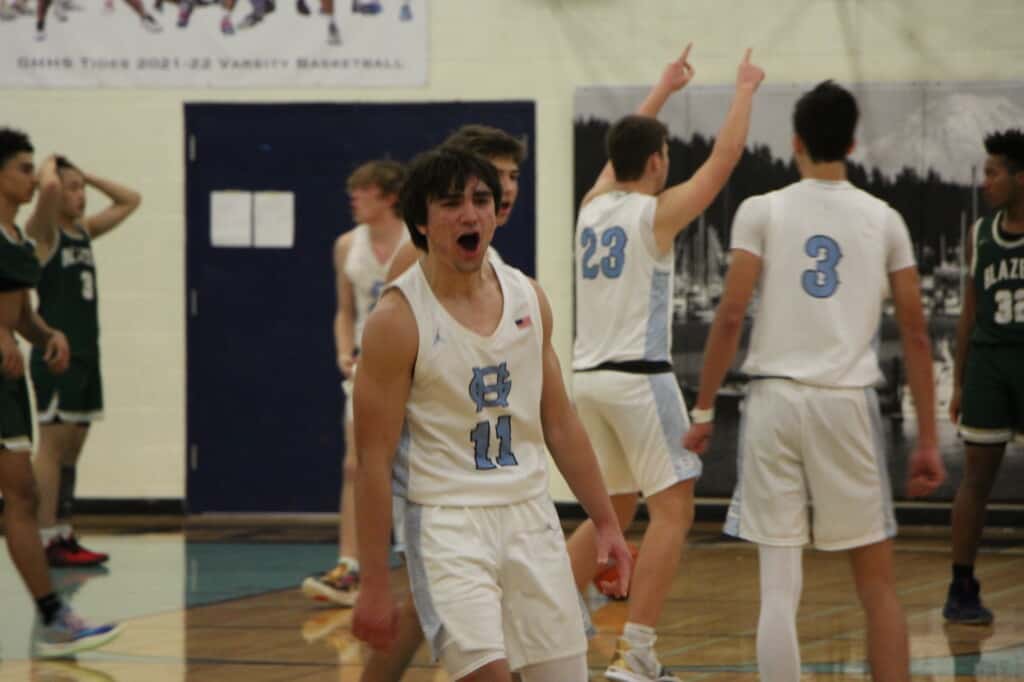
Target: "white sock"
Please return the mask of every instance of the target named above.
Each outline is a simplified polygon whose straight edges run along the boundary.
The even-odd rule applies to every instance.
[[[70,538],[73,534],[73,530],[71,524],[67,523],[59,523],[55,528],[60,537],[66,539]]]
[[[656,632],[654,628],[637,623],[627,622],[624,627],[622,636],[629,644],[632,650],[641,649],[652,649],[657,639]]]
[[[357,559],[344,555],[339,555],[338,562],[339,565],[345,565],[351,570],[355,572],[359,572],[359,563]]]
[[[42,543],[44,547],[54,540],[61,536],[57,525],[45,528],[39,527],[40,535]]]
[[[758,668],[762,682],[797,682],[800,678],[800,655],[795,621],[802,588],[802,551],[800,547],[774,547],[759,545],[759,556],[761,603],[756,645]]]

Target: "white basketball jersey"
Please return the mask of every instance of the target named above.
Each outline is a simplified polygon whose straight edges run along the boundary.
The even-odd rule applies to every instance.
[[[373,249],[370,237],[370,227],[364,223],[354,227],[353,238],[344,265],[344,272],[352,285],[355,302],[354,336],[357,349],[361,344],[361,338],[367,316],[376,304],[382,292],[391,264],[401,245],[409,239],[408,231],[403,229],[401,236],[394,249],[385,262],[379,261]]]
[[[504,262],[497,250],[493,246],[489,246],[487,252],[487,257],[489,261],[496,265],[504,264]]]
[[[733,227],[731,248],[749,251],[762,258],[758,306],[743,371],[754,376],[786,377],[809,384],[832,387],[869,387],[882,381],[876,354],[883,302],[889,291],[888,273],[915,265],[909,234],[901,216],[886,203],[844,181],[832,182],[806,179],[775,192],[747,199],[739,206]]]
[[[542,358],[543,326],[536,292],[527,277],[517,269],[491,262],[503,292],[503,313],[495,332],[484,338],[457,322],[435,297],[418,262],[390,285],[400,289],[415,315],[420,338],[410,396],[406,406],[405,422],[395,462],[395,492],[415,503],[440,506],[482,506],[514,504],[548,493],[547,459],[540,415],[543,368]]]
[[[576,299],[576,333],[573,368],[577,370],[589,369],[607,361],[670,361],[671,341],[671,302],[674,276],[673,253],[658,255],[653,232],[656,198],[645,194],[614,191],[593,198],[580,212],[575,235]]]

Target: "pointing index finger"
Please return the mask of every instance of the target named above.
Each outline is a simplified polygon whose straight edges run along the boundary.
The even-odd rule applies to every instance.
[[[743,61],[744,64],[749,64],[752,51],[752,48],[747,48],[745,52],[744,58]]]

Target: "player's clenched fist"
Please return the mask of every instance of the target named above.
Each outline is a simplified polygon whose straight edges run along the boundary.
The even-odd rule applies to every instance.
[[[398,611],[389,589],[378,590],[370,589],[364,584],[357,599],[353,617],[352,632],[359,639],[374,649],[383,650],[390,648],[397,635]]]

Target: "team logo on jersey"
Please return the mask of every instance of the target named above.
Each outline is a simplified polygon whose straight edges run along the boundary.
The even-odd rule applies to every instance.
[[[996,284],[1009,279],[1024,279],[1024,257],[1011,257],[1002,259],[997,263],[993,263],[986,266],[984,270],[984,288],[986,291],[991,287]]]
[[[93,255],[90,248],[84,247],[68,246],[61,249],[61,265],[64,267],[80,264],[89,267],[94,267]]]
[[[380,298],[385,282],[380,280],[375,280],[370,289],[370,302],[368,306],[367,313],[372,312]]]
[[[512,386],[506,361],[499,365],[477,368],[473,368],[473,377],[469,385],[469,395],[476,405],[476,411],[480,413],[484,408],[497,407],[508,407],[508,399]]]

